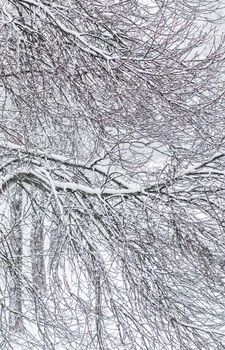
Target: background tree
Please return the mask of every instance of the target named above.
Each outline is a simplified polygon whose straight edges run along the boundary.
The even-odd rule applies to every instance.
[[[201,6],[195,1],[156,1],[148,6],[138,1],[63,1],[7,0],[1,4],[1,117],[0,121],[1,133],[1,286],[1,346],[7,349],[14,347],[41,349],[206,349],[224,349],[224,344],[224,167],[224,76],[224,42],[214,23],[210,26],[204,18],[218,13],[221,5],[205,2]],[[12,314],[14,321],[19,320],[20,327],[12,327]],[[19,204],[16,191],[19,186],[22,199]]]

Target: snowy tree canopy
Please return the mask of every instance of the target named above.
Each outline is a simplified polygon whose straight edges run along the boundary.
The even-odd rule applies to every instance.
[[[1,308],[0,349],[78,350],[164,350],[225,349],[225,225],[224,218],[225,196],[225,136],[224,99],[225,77],[224,73],[225,45],[221,27],[223,20],[223,2],[188,0],[166,1],[110,0],[0,0],[0,107],[0,302]]]

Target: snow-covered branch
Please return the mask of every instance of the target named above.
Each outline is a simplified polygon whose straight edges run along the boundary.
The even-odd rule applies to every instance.
[[[1,194],[12,184],[18,183],[22,182],[27,183],[39,188],[44,191],[51,192],[53,186],[57,191],[74,192],[79,192],[87,195],[96,196],[117,196],[147,194],[141,187],[131,187],[128,189],[121,189],[99,188],[92,188],[88,186],[83,185],[70,182],[62,182],[55,180],[51,180],[42,173],[32,170],[28,171],[22,170],[14,174],[6,176],[1,178]]]

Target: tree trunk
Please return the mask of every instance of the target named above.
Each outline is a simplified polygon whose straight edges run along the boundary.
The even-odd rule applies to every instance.
[[[33,212],[32,216],[32,220],[31,243],[32,266],[32,275],[33,285],[38,295],[43,295],[46,289],[46,278],[44,256],[44,225],[43,218],[41,215],[40,211],[36,210],[38,211]]]
[[[11,258],[12,263],[10,271],[10,289],[9,287],[10,295],[10,325],[13,330],[18,331],[22,331],[23,328],[22,311],[22,263],[23,245],[22,238],[23,238],[22,231],[22,219],[23,215],[22,200],[22,193],[21,189],[17,188],[13,196],[13,200],[11,204],[11,231],[9,243],[9,247]]]

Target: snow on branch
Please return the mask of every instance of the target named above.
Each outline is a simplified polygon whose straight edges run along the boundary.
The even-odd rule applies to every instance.
[[[57,191],[61,190],[71,192],[81,192],[89,195],[102,196],[142,195],[148,195],[149,193],[162,191],[162,190],[171,186],[171,182],[170,179],[148,185],[148,187],[144,188],[134,185],[129,184],[119,179],[114,179],[112,175],[110,180],[116,185],[119,186],[119,189],[109,188],[104,187],[100,188],[94,188],[72,182],[54,180],[54,185]],[[65,156],[58,155],[35,149],[31,149],[9,142],[0,143],[0,148],[12,150],[31,157],[44,159],[58,163],[67,166],[95,172],[108,177],[110,174],[104,170],[100,165],[89,165],[78,163]],[[203,177],[208,176],[225,176],[224,171],[216,170],[206,167],[210,164],[224,157],[225,157],[225,153],[217,153],[209,159],[204,161],[201,163],[187,169],[173,178],[173,183],[179,181],[188,177],[197,176]],[[21,171],[16,174],[2,180],[2,184],[3,188],[9,184],[17,181],[28,182],[45,190],[51,191],[51,187],[48,178],[40,174],[38,171]],[[12,162],[17,162],[14,158]]]
[[[79,184],[71,182],[63,182],[55,180],[50,181],[48,177],[36,171],[32,170],[29,171],[23,170],[12,175],[8,175],[2,178],[0,188],[0,194],[4,192],[10,185],[17,183],[23,183],[21,182],[27,183],[33,185],[37,187],[43,191],[52,192],[52,185],[58,191],[74,192],[78,192],[83,193],[87,195],[98,196],[114,196],[133,195],[144,194],[144,190],[139,187],[132,187],[128,189],[116,189],[96,188],[92,188],[92,187]]]
[[[75,161],[68,158],[68,157],[55,154],[49,153],[44,152],[37,149],[32,149],[16,144],[9,142],[0,142],[0,148],[8,150],[8,149],[11,150],[19,152],[21,154],[27,155],[36,158],[36,157],[59,163],[66,166],[83,169],[83,170],[94,171],[105,177],[109,177],[110,176],[111,181],[117,185],[124,188],[129,189],[130,186],[126,183],[120,179],[116,178],[113,178],[112,173],[108,173],[110,172],[104,170],[100,165],[92,164],[88,165],[75,162]],[[13,161],[16,162],[16,160]]]

